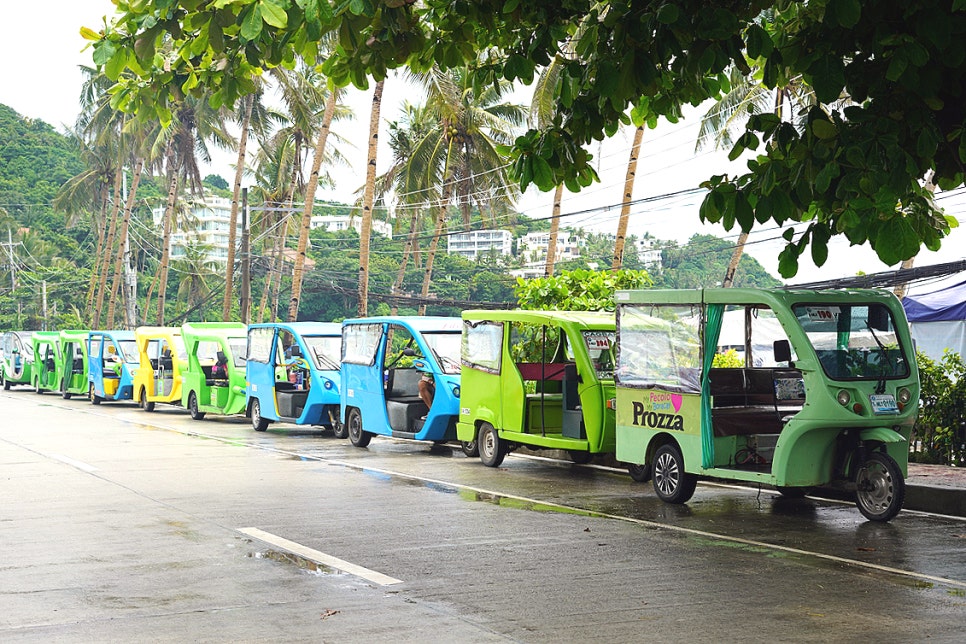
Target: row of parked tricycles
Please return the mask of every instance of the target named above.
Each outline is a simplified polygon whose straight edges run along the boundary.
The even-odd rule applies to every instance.
[[[337,323],[191,323],[178,327],[141,327],[133,331],[6,332],[1,342],[3,389],[22,384],[64,396],[85,395],[94,403],[131,400],[150,412],[159,404],[183,405],[197,421],[208,415],[246,415],[258,432],[277,422],[323,427],[363,448],[377,435],[440,443],[458,441],[465,453],[494,468],[515,448],[560,450],[580,464],[592,459],[623,464],[636,481],[652,480],[657,496],[670,503],[688,502],[699,478],[706,477],[774,486],[782,495],[799,496],[820,485],[854,490],[858,509],[870,520],[888,521],[902,508],[910,436],[918,408],[919,382],[914,349],[901,305],[891,293],[873,290],[831,291],[740,289],[622,291],[616,295],[616,313],[548,311],[465,311],[461,318],[397,316],[359,318]]]

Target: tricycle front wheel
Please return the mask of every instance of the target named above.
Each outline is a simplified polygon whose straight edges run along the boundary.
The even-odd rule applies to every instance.
[[[905,492],[905,483],[899,466],[890,455],[880,452],[871,452],[860,466],[856,474],[856,504],[860,512],[869,520],[884,522],[893,519],[902,508]]]

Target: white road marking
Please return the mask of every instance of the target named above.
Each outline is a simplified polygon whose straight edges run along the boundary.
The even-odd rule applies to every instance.
[[[59,461],[76,468],[82,471],[90,473],[98,471],[98,468],[80,461],[68,457],[60,454],[50,453],[46,453],[45,456],[53,460]]]
[[[239,528],[238,531],[242,533],[264,542],[286,550],[316,563],[333,568],[358,577],[379,585],[385,586],[403,583],[402,580],[397,579],[307,547],[303,545],[253,527]]]

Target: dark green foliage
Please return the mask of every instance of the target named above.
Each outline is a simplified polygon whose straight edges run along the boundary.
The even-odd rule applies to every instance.
[[[920,410],[913,434],[910,459],[921,462],[963,466],[966,462],[966,363],[959,354],[947,351],[938,362],[921,353],[917,354],[921,385]]]
[[[663,268],[654,272],[655,288],[699,288],[719,286],[723,280],[734,249],[731,242],[709,235],[695,235],[682,247],[668,247],[663,253]],[[734,287],[747,287],[770,288],[781,286],[781,282],[769,274],[754,257],[743,254],[739,263],[734,283]]]

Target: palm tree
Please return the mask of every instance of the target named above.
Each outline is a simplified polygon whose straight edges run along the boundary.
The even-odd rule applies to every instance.
[[[424,173],[411,171],[416,169],[416,165],[410,163],[415,146],[432,130],[434,123],[432,115],[424,106],[415,106],[405,101],[402,108],[403,114],[402,118],[389,124],[389,147],[392,152],[392,164],[389,170],[376,179],[376,191],[378,198],[384,199],[391,193],[395,194],[397,209],[408,210],[409,216],[405,246],[395,280],[390,290],[390,294],[399,294],[402,288],[409,257],[416,254],[418,247],[418,231],[422,229],[421,221],[428,204],[428,194],[423,187]],[[394,303],[391,310],[394,316],[398,310],[398,305]]]
[[[362,217],[360,235],[360,246],[359,295],[359,316],[366,316],[368,311],[369,263],[370,255],[370,243],[372,224],[372,212],[375,194],[376,170],[379,125],[381,110],[381,103],[385,80],[381,80],[376,83],[373,94],[367,152],[366,180],[363,196]]]
[[[229,321],[234,285],[234,273],[236,256],[238,214],[242,180],[245,171],[248,139],[250,131],[260,139],[269,131],[269,114],[262,102],[262,84],[256,84],[256,91],[242,99],[239,144],[235,172],[229,227],[225,290],[223,299],[222,320]]]
[[[327,154],[326,147],[333,121],[346,114],[345,109],[337,110],[339,97],[342,91],[331,86],[328,90],[313,154],[313,160],[308,182],[305,189],[305,204],[299,230],[299,238],[292,276],[292,291],[288,316],[288,320],[292,322],[297,320],[302,288],[304,268],[316,192],[320,179],[320,173],[323,162],[334,157],[341,159],[341,155]]]
[[[210,294],[209,283],[218,276],[219,265],[210,259],[211,247],[205,244],[194,243],[187,245],[184,249],[184,255],[171,261],[172,270],[180,276],[178,283],[178,294],[179,302],[185,302],[185,311],[191,311]]]
[[[643,138],[644,126],[642,125],[636,128],[632,145],[625,178],[624,190],[612,264],[612,270],[616,272],[622,268],[624,249],[631,203],[633,196],[633,191],[636,175],[636,170],[641,143]]]
[[[787,117],[785,106],[792,106],[792,116],[804,113],[804,109],[815,100],[809,87],[800,79],[793,79],[783,86],[770,90],[763,85],[758,71],[747,75],[734,67],[729,72],[731,89],[722,99],[714,104],[702,118],[695,150],[711,145],[717,149],[730,148],[734,143],[733,135],[742,128],[750,113],[772,111],[782,119]],[[725,288],[733,286],[735,276],[749,232],[741,230],[722,283]]]
[[[435,67],[421,79],[427,91],[426,107],[434,119],[434,126],[416,145],[411,161],[416,167],[408,171],[424,175],[423,187],[433,195],[437,212],[433,234],[427,254],[421,296],[420,315],[425,312],[436,251],[445,226],[448,210],[454,197],[465,227],[469,227],[471,207],[476,203],[483,216],[494,202],[513,203],[518,193],[515,184],[507,177],[505,160],[497,149],[497,145],[510,143],[520,125],[526,120],[526,109],[522,106],[501,101],[509,88],[508,82],[474,88],[470,74],[464,69],[452,69],[444,72]]]
[[[234,145],[234,139],[226,132],[224,112],[211,108],[205,96],[198,97],[188,94],[173,107],[171,122],[161,130],[155,142],[155,151],[164,150],[168,194],[164,217],[161,261],[159,267],[157,325],[164,326],[165,304],[170,255],[170,237],[173,227],[173,216],[180,186],[183,181],[194,195],[202,193],[199,160],[209,162],[208,141],[225,148]]]

